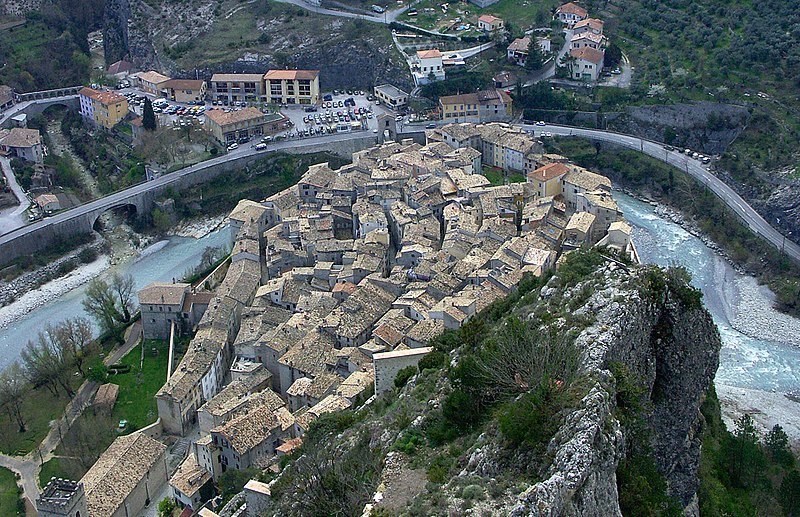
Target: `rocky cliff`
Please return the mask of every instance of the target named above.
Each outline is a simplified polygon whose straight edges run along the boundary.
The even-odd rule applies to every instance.
[[[325,89],[351,88],[370,89],[373,85],[388,82],[407,88],[413,87],[406,64],[394,47],[388,28],[358,20],[316,15],[298,7],[279,3],[256,2],[187,0],[182,2],[131,0],[108,0],[105,16],[104,33],[105,52],[109,63],[125,57],[142,68],[153,68],[177,77],[198,77],[208,79],[215,72],[262,72],[270,68],[304,68],[321,70],[321,86]]]
[[[609,122],[609,128],[658,141],[664,141],[683,148],[689,148],[708,154],[722,154],[748,123],[750,113],[746,107],[736,105],[701,101],[697,102],[668,105],[640,106],[628,107],[622,115]]]
[[[668,493],[696,515],[697,472],[700,454],[702,417],[699,410],[700,404],[713,379],[719,361],[720,337],[709,313],[699,303],[695,293],[683,285],[657,285],[661,277],[647,270],[631,273],[618,270],[612,265],[602,272],[606,284],[596,291],[578,311],[596,315],[596,322],[582,331],[576,340],[583,357],[582,368],[597,380],[575,410],[569,415],[548,447],[554,458],[544,480],[532,486],[520,495],[520,503],[514,507],[513,515],[619,515],[616,471],[619,461],[628,454],[631,444],[626,442],[627,431],[616,417],[616,380],[609,365],[623,364],[642,385],[649,408],[645,415],[655,462],[659,471],[667,481]],[[553,289],[545,287],[542,294],[545,299],[553,296]],[[580,284],[565,295],[567,299],[582,288]]]
[[[682,271],[623,265],[590,251],[546,282],[525,286],[509,300],[497,302],[460,331],[434,340],[438,350],[456,344],[438,369],[433,358],[402,390],[383,395],[347,418],[329,419],[308,436],[299,456],[273,481],[274,514],[301,514],[319,509],[312,495],[318,489],[329,502],[348,477],[357,476],[376,493],[364,489],[362,498],[351,488],[341,503],[356,515],[365,503],[380,515],[471,515],[604,516],[622,515],[626,507],[620,501],[637,497],[620,478],[638,475],[621,465],[635,456],[653,464],[665,488],[663,504],[697,515],[698,470],[703,420],[699,408],[717,369],[721,338],[708,312],[703,308],[699,292],[688,286]],[[515,327],[524,329],[516,335],[518,355],[500,358],[499,371],[507,365],[516,394],[478,410],[485,398],[456,405],[471,368],[491,355]],[[553,371],[542,386],[566,390],[566,402],[550,414],[542,413],[553,400],[539,394],[519,372],[556,350],[539,343],[546,335],[573,344],[578,358],[567,371]],[[509,411],[527,400],[535,400],[528,413]],[[314,479],[336,480],[338,475],[343,481],[316,488]],[[308,471],[310,465],[336,465],[328,472]],[[499,380],[503,373],[493,372],[489,376]],[[531,412],[547,416],[531,420]],[[482,390],[489,391],[497,387],[484,384]],[[542,447],[531,445],[543,438]]]

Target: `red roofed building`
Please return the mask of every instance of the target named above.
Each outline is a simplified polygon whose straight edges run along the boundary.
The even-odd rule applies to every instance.
[[[604,53],[602,50],[589,47],[585,47],[578,49],[574,49],[570,51],[571,61],[569,65],[570,69],[570,78],[590,82],[596,82],[604,65]]]
[[[412,62],[412,73],[416,85],[421,85],[445,79],[445,74],[442,55],[438,49],[429,49],[425,50],[418,50]]]
[[[556,11],[556,15],[561,22],[571,26],[578,22],[587,18],[588,14],[587,10],[579,6],[572,2],[570,2],[560,6]]]
[[[587,18],[576,23],[573,27],[573,33],[576,35],[584,33],[589,32],[596,35],[603,35],[604,23],[602,20],[594,18]]]
[[[536,187],[538,197],[548,197],[560,195],[562,191],[562,186],[561,179],[569,172],[569,168],[563,163],[550,163],[539,168],[531,172],[527,175],[527,181]]]
[[[477,23],[478,29],[488,33],[494,32],[500,30],[504,28],[504,21],[500,18],[488,14],[484,14],[479,17]]]

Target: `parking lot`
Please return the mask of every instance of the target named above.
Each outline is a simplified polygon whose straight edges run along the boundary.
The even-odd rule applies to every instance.
[[[288,106],[281,109],[282,113],[291,120],[293,127],[284,133],[288,138],[303,138],[336,132],[361,130],[368,131],[373,131],[377,129],[377,117],[386,111],[383,107],[368,99],[368,93],[354,91],[350,94],[340,92],[323,94],[323,98],[327,98],[331,100],[323,100],[315,111],[305,111],[311,107],[305,106]]]
[[[280,107],[280,112],[288,118],[291,124],[287,129],[264,140],[282,139],[311,138],[327,134],[357,131],[377,131],[377,117],[388,111],[381,105],[377,104],[369,92],[359,91],[335,91],[323,94],[324,100],[316,106],[287,105]],[[194,123],[203,124],[205,119],[204,113],[211,109],[222,109],[228,111],[234,111],[247,107],[248,103],[241,102],[236,105],[216,105],[210,101],[184,104],[153,96],[132,88],[125,88],[119,92],[128,98],[130,110],[141,117],[145,96],[149,97],[153,103],[154,111],[164,125],[183,126]],[[252,146],[259,142],[253,141]]]

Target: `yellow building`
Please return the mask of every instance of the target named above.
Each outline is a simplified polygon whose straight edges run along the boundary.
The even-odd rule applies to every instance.
[[[79,90],[80,112],[83,117],[97,125],[107,129],[111,129],[124,119],[128,112],[128,106],[127,99],[123,96],[117,93],[110,91],[100,91],[85,87]]]
[[[277,104],[316,104],[320,101],[319,70],[270,70],[264,75],[265,93],[270,103]]]
[[[556,196],[562,193],[562,178],[569,172],[569,168],[563,163],[550,163],[539,168],[529,173],[527,177],[528,182],[533,184],[537,192],[538,197],[545,197]]]
[[[154,95],[161,95],[161,88],[163,84],[170,80],[170,78],[155,71],[141,72],[132,76],[135,82],[140,88],[141,90]]]

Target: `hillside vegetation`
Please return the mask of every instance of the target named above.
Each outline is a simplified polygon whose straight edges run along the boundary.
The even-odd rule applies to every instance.
[[[737,180],[754,187],[761,186],[757,171],[798,165],[797,149],[800,138],[800,103],[796,93],[800,85],[800,16],[795,3],[784,0],[767,0],[760,2],[745,0],[590,0],[586,2],[590,12],[611,20],[607,30],[631,59],[636,68],[630,101],[644,102],[649,92],[656,101],[711,100],[745,102],[751,105],[753,118],[745,131],[729,149],[723,164]],[[759,92],[766,93],[768,98],[758,97]]]

